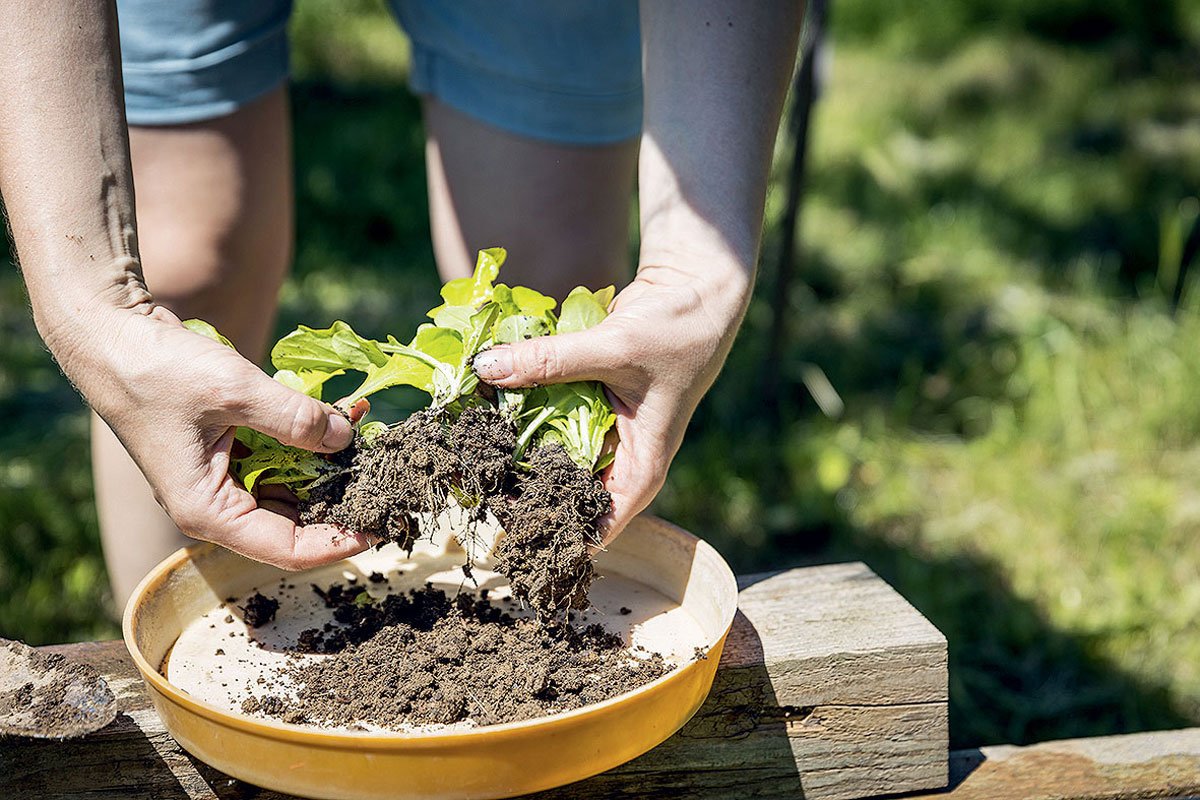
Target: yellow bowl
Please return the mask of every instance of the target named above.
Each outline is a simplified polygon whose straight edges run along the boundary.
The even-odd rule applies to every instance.
[[[404,733],[330,732],[238,714],[197,699],[173,685],[158,671],[184,627],[228,597],[289,573],[245,559],[219,547],[201,544],[180,550],[160,564],[139,584],[124,613],[124,639],[165,728],[189,753],[232,776],[263,787],[304,797],[354,800],[380,798],[501,798],[552,788],[595,775],[638,756],[668,738],[692,716],[707,696],[736,608],[736,579],[713,547],[655,517],[640,516],[597,561],[599,575],[620,575],[652,588],[683,608],[702,630],[709,658],[690,661],[645,686],[598,704],[537,719],[463,730]]]

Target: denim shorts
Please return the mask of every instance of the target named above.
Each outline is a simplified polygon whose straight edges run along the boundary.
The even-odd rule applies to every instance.
[[[640,133],[642,105],[640,37],[636,0],[390,0],[390,5],[412,42],[410,87],[495,127],[530,137],[569,144],[599,144],[630,139]],[[288,78],[287,26],[292,0],[117,0],[127,115],[130,125],[149,126],[196,122],[227,115],[283,84]]]

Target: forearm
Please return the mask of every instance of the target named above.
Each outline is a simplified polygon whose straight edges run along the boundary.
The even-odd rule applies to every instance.
[[[767,182],[779,118],[795,58],[803,7],[797,0],[745,0],[735,3],[712,0],[644,0],[641,5],[645,94],[645,118],[639,168],[641,228],[640,265],[665,265],[712,280],[744,302],[751,287],[758,254]]]
[[[81,0],[47,3],[37,0],[11,0],[5,9],[8,24],[0,27],[0,84],[10,88],[0,95],[0,189],[39,329],[61,360],[59,331],[93,316],[100,309],[145,309],[150,303],[138,263],[132,178],[124,116],[115,17],[111,0]]]

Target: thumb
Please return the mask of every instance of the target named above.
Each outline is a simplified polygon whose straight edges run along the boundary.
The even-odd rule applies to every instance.
[[[603,380],[619,367],[620,349],[611,336],[599,326],[586,331],[558,335],[537,337],[509,344],[498,345],[477,355],[473,363],[476,374],[484,381],[502,388],[518,388],[536,385],[587,380]]]
[[[236,411],[236,423],[264,433],[285,444],[313,451],[331,452],[345,449],[353,439],[352,423],[340,412],[331,406],[287,387],[254,368],[256,377],[242,381],[244,388],[241,401]]]

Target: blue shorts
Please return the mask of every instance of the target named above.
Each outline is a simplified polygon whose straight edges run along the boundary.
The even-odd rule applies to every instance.
[[[389,0],[412,43],[411,88],[489,124],[514,133],[562,143],[597,144],[627,140],[640,134],[642,103],[640,39],[637,0],[412,0]],[[286,0],[117,0],[128,121],[132,125],[173,125],[225,116],[281,85],[288,79],[287,24],[293,2]]]

